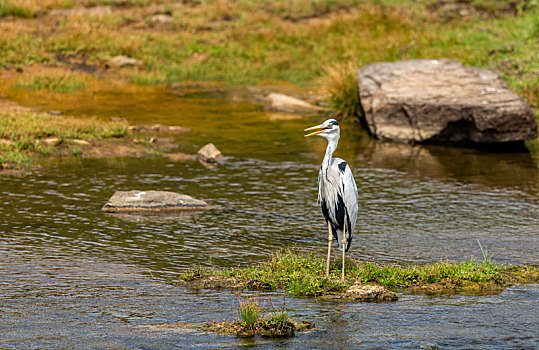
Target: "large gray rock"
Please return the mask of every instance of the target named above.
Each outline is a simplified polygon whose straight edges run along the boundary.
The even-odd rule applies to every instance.
[[[191,197],[187,195],[165,191],[142,191],[134,190],[132,191],[117,191],[101,209],[106,212],[120,212],[147,211],[151,212],[177,210],[203,210],[212,208],[206,202]]]
[[[358,79],[361,102],[365,115],[366,124],[373,135],[378,138],[407,142],[453,144],[500,143],[533,139],[537,137],[537,123],[530,107],[525,101],[507,88],[497,74],[492,71],[479,68],[464,66],[457,62],[445,60],[409,60],[390,63],[378,63],[366,66],[358,71]]]

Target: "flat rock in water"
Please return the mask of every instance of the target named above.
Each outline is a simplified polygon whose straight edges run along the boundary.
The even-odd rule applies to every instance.
[[[524,100],[508,89],[498,75],[492,71],[474,67],[464,66],[457,62],[445,60],[409,60],[389,63],[378,63],[366,66],[358,71],[358,81],[360,92],[361,104],[365,113],[365,121],[372,134],[378,138],[417,143],[431,143],[459,145],[512,142],[533,139],[538,136],[537,123],[530,107]]]
[[[163,191],[142,191],[134,190],[132,191],[117,191],[101,209],[106,212],[141,212],[148,211],[153,212],[160,211],[183,210],[203,210],[212,208],[206,202],[193,198],[190,196],[173,192]]]
[[[266,107],[268,110],[280,112],[291,113],[309,113],[323,111],[324,109],[313,105],[307,102],[300,99],[283,94],[277,93],[270,93],[266,98]]]

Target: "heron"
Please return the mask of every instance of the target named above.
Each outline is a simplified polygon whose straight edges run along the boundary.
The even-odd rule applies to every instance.
[[[342,252],[342,273],[341,280],[344,281],[345,271],[345,253],[349,250],[352,240],[358,213],[358,193],[356,184],[350,167],[344,159],[332,157],[337,147],[340,136],[340,128],[338,122],[334,119],[328,119],[321,124],[306,129],[303,131],[313,131],[304,137],[316,135],[323,137],[328,141],[325,155],[319,172],[318,181],[318,200],[328,228],[329,233],[328,240],[328,248],[326,268],[326,278],[329,278],[331,251],[333,239],[337,240],[338,245]]]

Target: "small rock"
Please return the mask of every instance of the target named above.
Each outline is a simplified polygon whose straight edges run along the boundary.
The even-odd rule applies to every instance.
[[[302,331],[314,328],[315,327],[315,323],[310,321],[304,320],[303,320],[299,322],[293,322],[295,329],[295,330],[299,332]]]
[[[309,113],[323,111],[324,109],[320,107],[315,106],[307,102],[284,94],[276,93],[270,93],[266,98],[266,108],[272,111],[282,112],[289,113]]]
[[[167,131],[171,133],[181,133],[186,132],[191,130],[188,128],[183,127],[179,126],[169,126]]]
[[[194,198],[188,195],[165,191],[142,191],[135,190],[131,191],[117,191],[101,209],[106,212],[140,212],[147,211],[152,212],[161,211],[184,210],[204,210],[212,208],[205,202]]]
[[[50,138],[43,139],[43,142],[48,145],[50,146],[54,146],[60,143],[62,141],[57,137],[48,137]]]
[[[196,160],[196,155],[193,155],[180,152],[175,152],[177,153],[170,153],[163,155],[168,158],[172,161],[175,162],[179,162],[192,161]]]
[[[202,161],[203,162],[213,164],[222,164],[224,159],[223,156],[213,143],[209,143],[201,148],[197,153],[198,159]]]
[[[91,144],[87,141],[79,139],[74,139],[70,141],[72,142],[79,145],[87,145]]]
[[[363,285],[356,283],[348,288],[344,293],[343,297],[352,299],[360,301],[370,301],[374,302],[389,301],[396,301],[398,298],[396,293],[392,292],[381,286],[375,285]]]
[[[136,66],[140,66],[144,63],[142,61],[126,56],[121,55],[119,56],[115,56],[109,59],[108,62],[110,66],[119,68],[123,67]]]
[[[169,15],[163,14],[159,14],[155,15],[150,18],[150,22],[156,24],[169,24],[173,22],[173,17]]]
[[[58,110],[50,110],[49,113],[51,115],[58,116],[56,115],[61,115],[62,112]]]

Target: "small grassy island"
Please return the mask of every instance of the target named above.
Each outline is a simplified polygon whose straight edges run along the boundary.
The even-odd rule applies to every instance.
[[[415,292],[481,294],[498,293],[515,283],[539,282],[539,269],[527,266],[511,266],[494,263],[488,257],[481,262],[471,260],[460,262],[452,262],[444,261],[422,266],[379,265],[372,262],[358,262],[350,259],[346,260],[346,278],[344,282],[340,281],[340,267],[338,262],[331,265],[330,279],[325,279],[325,259],[314,254],[302,254],[292,250],[283,250],[274,253],[269,260],[253,267],[242,267],[218,270],[209,268],[195,267],[184,272],[180,278],[190,287],[198,289],[211,288],[260,290],[273,290],[282,289],[294,296],[301,296],[374,301],[382,301],[397,300],[382,292],[376,292],[373,298],[354,297],[350,292],[353,287],[371,285],[380,286],[393,291],[411,291]]]

